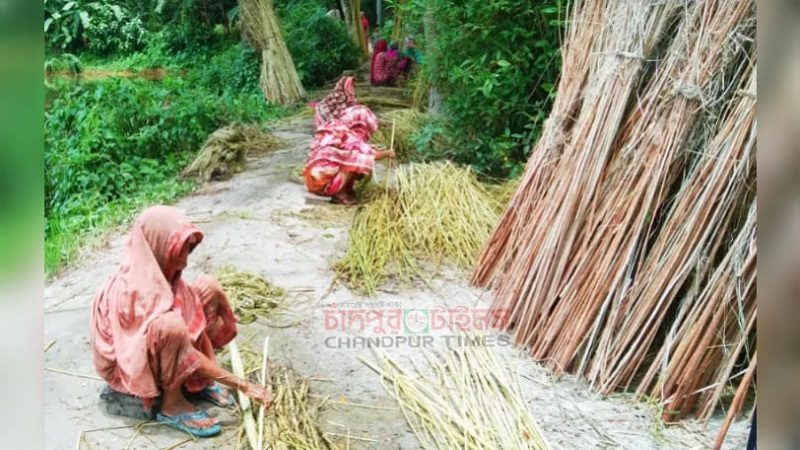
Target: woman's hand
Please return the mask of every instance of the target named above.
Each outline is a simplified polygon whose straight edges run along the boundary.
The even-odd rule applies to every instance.
[[[396,158],[396,154],[395,150],[391,149],[388,150],[381,147],[377,148],[376,149],[375,156],[375,160],[381,160],[387,158],[392,158],[392,159]]]
[[[270,390],[263,387],[259,385],[252,383],[248,383],[243,390],[243,393],[255,401],[262,404],[268,408],[271,406],[272,398]]]

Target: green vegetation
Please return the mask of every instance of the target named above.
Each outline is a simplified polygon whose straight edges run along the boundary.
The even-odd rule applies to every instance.
[[[232,122],[260,122],[282,114],[281,108],[265,106],[259,93],[233,95],[228,92],[219,94],[177,78],[167,78],[159,83],[138,80],[116,79],[84,84],[58,83],[45,116],[45,167],[46,267],[49,273],[73,257],[81,238],[91,231],[100,230],[125,218],[142,205],[169,200],[190,190],[192,184],[176,180],[175,176],[190,160],[209,134],[219,127]]]
[[[85,73],[92,70],[101,74],[76,81],[54,77],[48,81],[45,121],[45,270],[51,275],[74,257],[78,249],[99,232],[129,219],[141,208],[152,203],[169,201],[191,190],[194,184],[176,178],[213,130],[233,122],[260,123],[286,114],[285,109],[266,104],[258,86],[259,61],[252,49],[242,43],[237,31],[230,26],[227,13],[214,16],[199,14],[195,8],[237,2],[154,2],[145,9],[132,2],[47,1],[46,6],[46,39],[48,52],[45,65],[49,72]],[[126,72],[158,67],[166,69],[151,80],[134,76],[130,79],[101,76],[106,72]],[[180,34],[191,29],[193,34]]]
[[[48,79],[46,125],[46,268],[49,274],[66,264],[87,237],[127,219],[144,204],[171,200],[193,188],[175,177],[212,131],[233,121],[264,122],[287,112],[265,102],[259,86],[259,55],[242,39],[237,0],[45,0],[46,70],[55,75]],[[387,0],[382,33],[389,34],[396,22],[401,36],[413,34],[426,59],[413,83],[436,88],[443,96],[443,114],[431,115],[413,136],[418,151],[426,160],[447,159],[471,165],[478,174],[494,177],[515,176],[522,168],[529,151],[525,144],[535,138],[549,109],[559,68],[558,47],[566,7],[558,0],[545,0],[533,6],[527,1]],[[321,0],[289,0],[276,3],[282,31],[303,84],[308,88],[320,87],[359,65],[359,51],[342,22],[327,16],[328,2]],[[80,84],[63,79],[63,74],[85,74]],[[131,79],[103,78],[110,71]]]
[[[348,34],[343,22],[334,20],[326,15],[326,9],[319,0],[294,0],[278,5],[284,38],[302,82],[307,87],[318,87],[329,81],[337,79],[344,70],[357,68],[359,64],[359,49]],[[311,34],[308,30],[315,30]]]
[[[555,94],[555,84],[560,71],[559,44],[567,6],[559,0],[545,0],[533,3],[526,0],[505,0],[488,2],[484,0],[407,0],[402,7],[406,33],[414,34],[425,53],[422,77],[442,94],[444,111],[420,133],[418,140],[419,149],[430,158],[447,158],[471,165],[481,174],[499,177],[513,177],[520,173],[527,159],[529,150],[526,144],[535,140],[548,113]],[[431,42],[422,42],[423,30],[436,38]],[[430,19],[425,23],[426,7]]]

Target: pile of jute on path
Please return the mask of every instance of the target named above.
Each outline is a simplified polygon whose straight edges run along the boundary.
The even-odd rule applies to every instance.
[[[424,449],[529,449],[542,450],[550,448],[535,419],[528,409],[520,388],[518,376],[508,369],[508,364],[483,345],[467,345],[455,347],[441,354],[426,355],[431,374],[408,370],[387,356],[379,354],[377,365],[361,359],[368,366],[380,375],[385,389],[399,404],[408,424],[418,438]],[[481,339],[476,336],[461,336],[468,339]]]
[[[754,391],[756,311],[756,252],[755,235],[756,63],[754,2],[694,1],[637,2],[617,1],[575,3],[563,51],[563,65],[555,103],[513,198],[483,249],[471,281],[494,288],[493,309],[507,312],[515,342],[557,370],[583,374],[602,394],[623,388],[656,399],[663,407],[665,421],[693,414],[705,419],[721,409],[728,415],[716,445],[720,445],[732,417],[739,414]]]
[[[371,200],[356,212],[350,231],[347,251],[343,259],[337,262],[335,268],[338,274],[358,290],[370,294],[389,276],[407,279],[413,276],[424,278],[420,264],[427,261],[437,267],[446,261],[462,268],[471,267],[498,217],[501,208],[496,195],[482,184],[468,167],[461,167],[447,162],[443,163],[409,164],[400,166],[396,172],[396,188],[388,187],[371,194]]]
[[[234,174],[243,171],[246,166],[245,155],[271,151],[278,147],[280,141],[259,129],[256,125],[233,124],[217,130],[209,136],[194,161],[180,175],[185,178],[193,178],[199,181],[224,180],[231,178]]]
[[[248,324],[260,319],[272,319],[286,309],[286,291],[274,285],[264,278],[254,273],[238,271],[232,267],[223,267],[215,275],[222,286],[237,318],[239,324]]]
[[[269,363],[265,366],[263,355],[258,355],[246,345],[240,349],[235,342],[230,345],[231,364],[235,373],[263,386],[262,374],[268,381],[266,385],[272,392],[272,406],[261,415],[260,407],[247,400],[240,407],[242,415],[242,422],[239,430],[237,448],[256,450],[266,449],[287,450],[292,449],[315,450],[333,449],[337,448],[322,432],[319,426],[319,412],[325,401],[311,398],[308,380],[297,375],[291,368],[281,364]]]
[[[265,97],[269,102],[277,104],[288,104],[295,103],[306,95],[292,59],[281,34],[280,27],[274,9],[273,0],[239,0],[239,13],[242,21],[245,38],[261,56],[261,67],[260,84]]]

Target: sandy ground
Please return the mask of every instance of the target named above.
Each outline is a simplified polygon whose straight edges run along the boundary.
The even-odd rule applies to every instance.
[[[239,343],[257,348],[264,336],[271,336],[271,360],[290,365],[301,375],[314,378],[310,385],[314,395],[331,397],[320,415],[320,426],[325,432],[353,436],[349,446],[354,449],[416,449],[420,445],[391,398],[385,392],[378,377],[357,358],[374,359],[371,349],[346,347],[347,338],[373,333],[353,330],[335,332],[324,327],[324,310],[334,304],[343,309],[350,302],[399,302],[403,308],[427,311],[439,306],[488,307],[488,293],[468,287],[465,274],[445,273],[429,286],[388,286],[372,298],[363,298],[334,282],[330,263],[341,255],[346,244],[348,224],[355,209],[311,202],[303,186],[290,179],[291,168],[303,163],[312,130],[310,118],[289,120],[276,125],[274,133],[285,142],[280,150],[249,161],[248,170],[228,181],[207,184],[194,194],[179,201],[175,206],[194,219],[207,235],[191,258],[187,278],[227,265],[260,274],[286,290],[302,322],[291,328],[273,328],[259,322],[240,327]],[[236,424],[232,424],[217,438],[192,441],[180,432],[156,424],[137,428],[138,421],[105,414],[98,396],[103,384],[95,379],[88,340],[89,310],[94,290],[115,270],[126,234],[118,229],[100,245],[87,249],[74,265],[48,284],[45,290],[45,343],[52,343],[46,351],[44,380],[46,449],[96,449],[237,448]],[[660,424],[656,410],[621,395],[602,399],[581,381],[567,378],[554,380],[550,372],[507,346],[493,346],[520,375],[526,401],[554,449],[622,448],[627,449],[681,449],[708,448],[714,439],[720,420],[713,421],[707,428],[690,420],[668,428]],[[422,361],[421,349],[405,344],[382,350],[403,364]],[[730,430],[725,448],[744,449],[748,428],[746,421],[739,421]],[[447,332],[432,332],[435,347],[442,348]],[[345,449],[346,438],[328,435]]]

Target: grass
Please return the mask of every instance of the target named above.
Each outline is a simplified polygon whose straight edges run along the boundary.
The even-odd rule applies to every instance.
[[[149,187],[135,195],[119,199],[93,209],[90,213],[83,215],[73,215],[69,217],[47,217],[48,231],[45,241],[45,274],[48,278],[57,275],[58,271],[74,260],[81,250],[99,243],[102,236],[113,228],[130,222],[140,210],[150,205],[160,203],[168,203],[193,190],[197,183],[190,181],[179,181],[175,179],[168,179],[160,183]]]

